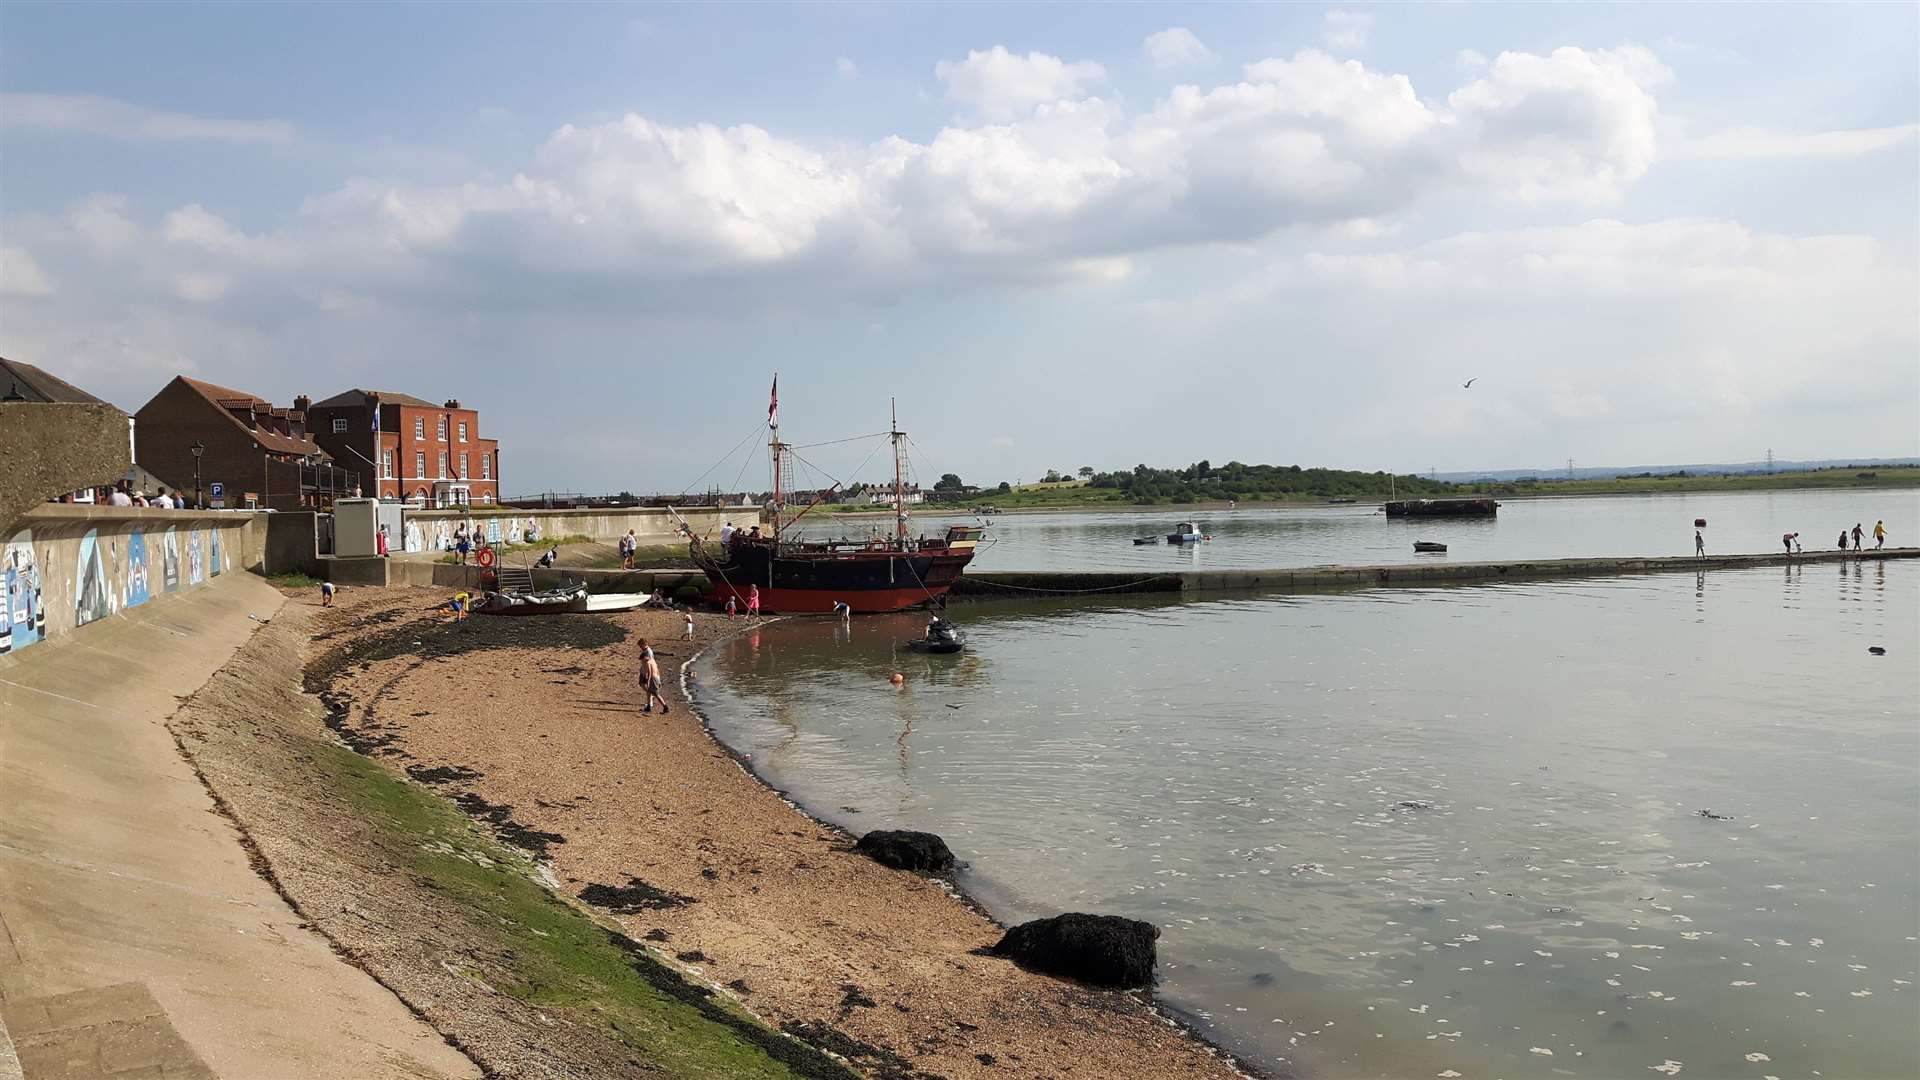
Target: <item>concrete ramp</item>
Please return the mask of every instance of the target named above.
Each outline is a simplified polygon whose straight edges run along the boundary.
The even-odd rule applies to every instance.
[[[179,752],[164,722],[283,603],[280,594],[251,574],[233,573],[194,591],[157,601],[0,660],[0,1071],[38,1080],[96,1077],[221,1077],[233,1080],[357,1077],[477,1077],[480,1071],[373,979],[340,959],[253,869],[240,838]]]

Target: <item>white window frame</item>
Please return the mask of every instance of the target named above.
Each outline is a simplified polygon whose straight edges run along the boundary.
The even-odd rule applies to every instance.
[[[391,478],[393,475],[393,450],[382,448],[381,455],[382,478]]]
[[[463,443],[468,442],[468,422],[464,421],[459,421],[457,427],[458,441]]]
[[[417,440],[425,440],[425,434],[424,417],[415,417],[414,438]]]
[[[332,420],[332,427],[331,429],[333,433],[344,433],[348,431],[348,420],[343,417],[337,417]]]
[[[443,414],[438,418],[437,433],[437,441],[444,443],[448,441],[449,421],[447,415]]]
[[[449,479],[448,470],[448,453],[445,451],[440,451],[438,457],[438,479]]]
[[[483,451],[481,455],[482,474],[481,480],[492,480],[492,467],[491,469],[492,453]]]
[[[424,478],[426,471],[426,456],[425,451],[416,451],[416,478]]]

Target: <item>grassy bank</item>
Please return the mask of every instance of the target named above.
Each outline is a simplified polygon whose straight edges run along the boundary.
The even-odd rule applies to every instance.
[[[404,871],[465,915],[475,954],[512,958],[506,971],[469,968],[459,972],[527,1005],[563,1013],[570,1022],[594,1027],[631,1050],[640,1060],[676,1077],[851,1077],[855,1075],[802,1044],[765,1027],[726,998],[686,981],[626,936],[604,928],[536,882],[534,865],[522,854],[483,832],[447,800],[344,747],[321,745],[314,749],[311,764],[352,810],[378,825],[389,836],[388,852],[405,853]]]

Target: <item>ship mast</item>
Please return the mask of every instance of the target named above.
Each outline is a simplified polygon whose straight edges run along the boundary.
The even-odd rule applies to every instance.
[[[782,458],[785,448],[780,440],[777,410],[777,371],[773,379],[768,418],[770,433],[769,445],[772,469],[772,526],[771,535],[777,540],[781,528],[780,513],[785,495],[782,483]]]
[[[901,550],[905,550],[908,531],[904,484],[905,460],[905,434],[897,428],[897,399],[890,399],[892,418],[890,436],[894,449],[895,466],[894,505],[896,521],[896,540]]]

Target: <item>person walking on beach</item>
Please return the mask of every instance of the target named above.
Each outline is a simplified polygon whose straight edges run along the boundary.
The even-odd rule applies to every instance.
[[[760,613],[760,596],[757,584],[750,584],[747,605],[747,614],[749,618],[757,618]]]
[[[1853,551],[1859,551],[1862,543],[1863,531],[1860,523],[1856,523],[1851,532]]]
[[[1697,557],[1704,557],[1705,553],[1704,538],[1700,530],[1696,529],[1694,538]]]
[[[735,618],[737,613],[737,598],[733,595],[729,595],[727,599],[725,608],[727,617],[730,621]]]
[[[637,537],[634,529],[629,529],[629,531],[621,540],[622,568],[630,570],[634,568],[635,557],[637,553]]]
[[[377,556],[382,557],[389,557],[388,527],[384,524],[379,527],[376,539]]]
[[[684,640],[691,641],[695,639],[695,623],[692,613],[689,611],[684,614],[685,627]]]
[[[467,562],[467,557],[470,547],[469,537],[465,526],[463,524],[455,530],[454,542],[456,557],[456,564],[463,565]]]
[[[664,715],[671,711],[660,691],[660,675],[657,660],[653,651],[645,639],[641,639],[641,661],[640,682],[646,694],[646,701],[641,713],[652,714],[654,701],[660,702],[660,712]]]
[[[1872,533],[1876,541],[1876,550],[1881,548],[1884,544],[1887,535],[1887,531],[1882,520],[1877,520]]]

